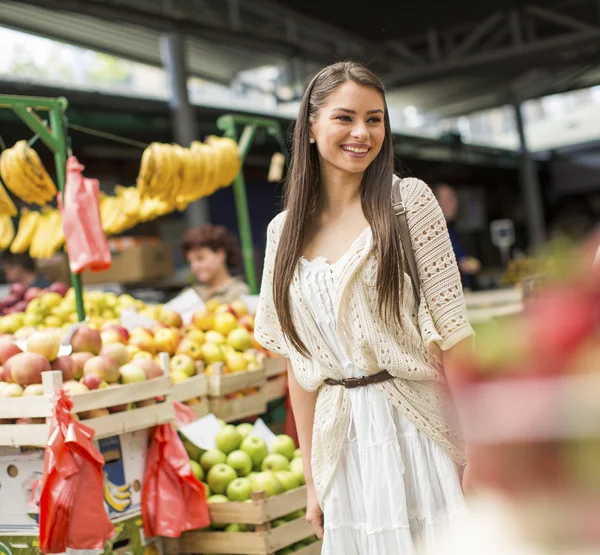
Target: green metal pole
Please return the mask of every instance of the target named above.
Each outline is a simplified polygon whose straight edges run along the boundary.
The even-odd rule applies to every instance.
[[[57,149],[54,152],[57,180],[57,184],[64,201],[64,194],[66,178],[66,139],[63,121],[64,112],[58,106],[50,110],[50,122]],[[81,279],[80,275],[71,272],[71,281],[75,296],[77,316],[80,322],[86,319],[83,299],[83,295]]]

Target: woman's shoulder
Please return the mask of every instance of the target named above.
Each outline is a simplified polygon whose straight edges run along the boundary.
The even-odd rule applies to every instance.
[[[401,189],[402,196],[405,203],[406,204],[415,200],[422,195],[427,195],[425,196],[433,195],[433,193],[429,186],[421,179],[414,177],[405,177],[401,178],[395,175],[394,176],[394,182],[399,181]]]

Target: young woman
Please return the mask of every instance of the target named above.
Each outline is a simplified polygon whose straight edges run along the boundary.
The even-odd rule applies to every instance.
[[[238,269],[241,263],[241,255],[237,240],[225,227],[207,224],[187,231],[183,236],[181,242],[181,248],[188,261],[192,272],[199,283],[194,288],[204,301],[214,300],[227,304],[239,299],[243,294],[250,294],[247,284],[240,278],[231,274]]]
[[[288,357],[290,390],[308,486],[307,518],[320,538],[324,535],[323,555],[408,555],[418,540],[434,541],[437,526],[464,508],[457,465],[465,464],[460,438],[448,421],[448,389],[442,367],[442,352],[458,348],[473,333],[466,315],[459,274],[441,210],[428,186],[416,179],[403,179],[401,184],[420,281],[421,295],[417,303],[405,265],[399,225],[391,204],[394,156],[389,118],[382,84],[368,69],[350,61],[326,67],[314,78],[303,97],[295,130],[292,161],[286,192],[286,209],[269,224],[263,281],[255,331],[256,339],[266,348]]]

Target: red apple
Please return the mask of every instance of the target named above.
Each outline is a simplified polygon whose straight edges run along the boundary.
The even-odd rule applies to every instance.
[[[26,291],[26,287],[23,284],[19,283],[13,283],[10,287],[9,292],[13,295],[19,299],[22,299]]]
[[[121,366],[128,362],[128,352],[126,346],[121,343],[111,343],[103,345],[103,346],[100,352],[100,356],[107,356],[113,359]]]
[[[100,388],[103,382],[102,378],[96,374],[87,374],[82,377],[80,384],[81,383],[86,386],[90,391],[95,390]]]
[[[64,283],[60,282],[54,282],[48,287],[48,291],[50,292],[54,292],[58,293],[63,297],[65,296],[69,288],[69,286]]]
[[[238,322],[240,326],[244,327],[249,331],[253,331],[254,329],[254,319],[251,315],[247,314],[242,316],[241,316]]]
[[[102,348],[102,341],[100,333],[98,330],[92,329],[85,326],[78,328],[71,340],[71,344],[74,352],[90,352],[97,356]]]
[[[180,328],[183,324],[181,315],[177,311],[163,307],[161,317],[161,321],[169,327]]]
[[[19,353],[10,358],[6,363],[4,367],[9,366],[12,378],[15,383],[22,385],[28,385],[36,383],[41,383],[41,376],[42,372],[51,370],[51,365],[47,358],[39,354],[33,353]]]
[[[135,358],[135,365],[141,368],[145,373],[148,380],[159,377],[163,376],[163,371],[159,363],[152,359],[144,358]]]
[[[12,294],[9,294],[0,300],[0,303],[3,308],[9,308],[13,306],[21,300],[16,296]]]
[[[42,418],[36,418],[26,417],[24,418],[20,418],[16,420],[15,424],[21,425],[34,424],[44,424],[46,419]]]
[[[10,369],[10,365],[5,365],[1,367],[0,368],[0,382],[12,383],[13,382]]]
[[[63,378],[63,383],[71,379],[75,378],[76,372],[76,364],[70,356],[59,356],[52,364],[52,368],[55,370],[61,370]]]
[[[117,330],[113,329],[107,329],[101,332],[101,338],[103,346],[110,344],[116,344],[118,343],[122,344],[126,344],[127,341],[123,339],[123,337]]]
[[[15,312],[24,312],[28,305],[27,301],[22,300],[18,302],[11,308],[13,308]]]
[[[91,374],[97,374],[100,378],[108,383],[113,383],[118,381],[120,376],[119,369],[119,365],[113,358],[106,356],[94,356],[85,363],[83,371],[84,375]]]
[[[80,379],[83,374],[83,369],[86,362],[95,356],[89,352],[76,352],[78,353],[73,353],[70,357],[74,365],[74,379]]]
[[[39,296],[42,290],[38,287],[32,287],[26,290],[23,297],[25,301],[29,302]]]
[[[158,403],[155,399],[143,399],[145,400],[137,401],[135,404],[136,408],[140,408],[150,406]]]
[[[117,332],[121,335],[123,341],[126,342],[129,340],[130,334],[128,330],[124,327],[116,325],[113,324],[106,329],[118,331]]]
[[[12,338],[12,337],[8,335],[0,338],[0,364],[4,364],[8,359],[22,351],[16,344]]]

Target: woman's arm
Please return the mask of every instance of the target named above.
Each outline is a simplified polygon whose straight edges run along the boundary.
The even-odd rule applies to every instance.
[[[288,359],[287,364],[289,391],[296,425],[300,447],[303,459],[303,465],[307,488],[307,506],[306,519],[312,525],[316,535],[320,540],[323,536],[323,515],[318,503],[312,478],[311,461],[313,427],[317,393],[304,390],[298,382],[294,374],[290,361]]]

